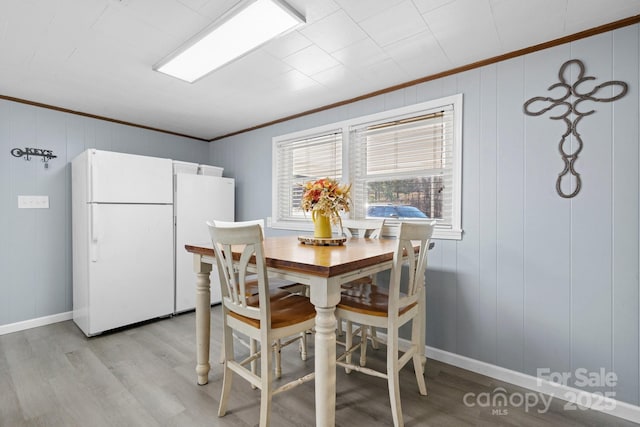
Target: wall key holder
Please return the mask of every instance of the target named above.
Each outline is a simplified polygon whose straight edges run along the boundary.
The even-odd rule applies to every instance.
[[[557,98],[539,96],[529,99],[523,106],[525,114],[532,116],[539,116],[557,107],[564,107],[566,111],[556,116],[551,116],[550,119],[564,121],[566,125],[566,130],[559,143],[559,148],[564,164],[564,168],[557,178],[556,185],[557,193],[564,198],[571,198],[577,195],[581,188],[581,181],[580,174],[575,170],[574,165],[583,147],[583,141],[577,127],[583,117],[593,114],[595,110],[582,112],[577,108],[582,101],[611,102],[621,98],[628,92],[628,85],[621,81],[608,81],[595,86],[591,91],[582,94],[578,88],[584,82],[597,79],[592,76],[585,76],[585,67],[582,61],[574,59],[564,63],[559,70],[559,82],[552,85],[547,89],[550,91],[556,88],[563,88],[565,93]],[[580,70],[574,84],[568,83],[565,77],[565,72],[571,64],[576,64]],[[573,191],[565,194],[561,186],[562,180],[569,174],[574,177],[576,181]],[[620,88],[618,93],[608,97],[596,97],[597,91],[610,86]],[[577,143],[576,148],[571,151],[565,147],[568,135],[573,135]],[[541,102],[548,105],[538,110],[531,110],[531,104]],[[568,118],[572,113],[576,117],[572,119]],[[572,102],[571,97],[577,98]]]
[[[41,156],[44,163],[44,167],[48,169],[48,162],[50,159],[57,158],[57,156],[53,154],[52,150],[48,150],[36,148],[27,148],[23,149],[18,148],[14,148],[9,152],[15,157],[24,157],[26,161],[30,161],[32,156]]]

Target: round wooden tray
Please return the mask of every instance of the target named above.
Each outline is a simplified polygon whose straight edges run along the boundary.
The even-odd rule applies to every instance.
[[[320,238],[312,236],[298,236],[298,239],[301,243],[310,245],[321,246],[337,246],[342,245],[346,241],[345,237]]]

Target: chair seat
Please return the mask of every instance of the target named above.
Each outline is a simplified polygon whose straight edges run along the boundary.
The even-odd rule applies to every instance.
[[[270,281],[269,286],[271,292],[274,293],[280,291],[286,291],[289,293],[296,293],[295,291],[300,288],[305,286],[299,283],[294,283],[282,285],[277,281]],[[258,295],[258,280],[254,278],[249,278],[245,283],[245,295],[250,296]]]
[[[315,309],[308,298],[298,295],[283,291],[270,294],[271,314],[271,329],[277,329],[293,325],[314,318],[316,314]],[[238,314],[234,312],[229,312],[229,316],[233,317],[256,328],[260,328],[260,320],[247,317]],[[247,306],[259,307],[259,295],[253,295],[247,299]]]
[[[350,289],[343,289],[342,293],[341,300],[337,307],[339,309],[351,311],[367,315],[383,317],[387,317],[388,313],[389,295],[387,291],[377,286],[373,286],[362,289],[358,288]],[[413,303],[402,308],[399,312],[400,316],[405,313],[417,304]],[[400,299],[404,295],[400,293]]]
[[[245,294],[248,296],[258,295],[259,291],[257,278],[252,280],[248,280],[245,284]]]

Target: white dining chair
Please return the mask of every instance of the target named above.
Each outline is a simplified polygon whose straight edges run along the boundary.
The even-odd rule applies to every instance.
[[[346,351],[338,357],[337,364],[345,368],[348,373],[352,370],[387,379],[394,427],[404,426],[400,398],[399,371],[408,361],[412,360],[420,394],[427,395],[422,358],[424,349],[421,348],[425,329],[422,313],[425,303],[425,272],[430,241],[435,223],[400,223],[396,249],[394,253],[388,291],[383,291],[380,286],[375,286],[360,295],[342,294],[342,298],[336,310],[336,315],[340,318],[356,324],[387,329],[386,343],[387,349],[385,373],[351,363],[352,354],[359,349],[363,351],[368,343],[362,338],[353,345],[353,332],[349,322],[346,331]],[[399,357],[399,328],[411,321],[411,339],[409,348]],[[400,293],[400,287],[403,276],[408,279],[406,293]],[[417,255],[414,251],[414,243],[420,245]],[[408,269],[403,269],[404,264],[408,264]],[[360,331],[366,330],[361,327]]]
[[[208,223],[220,279],[222,296],[224,357],[224,369],[222,390],[218,413],[221,418],[226,413],[234,374],[238,374],[253,386],[261,390],[259,426],[268,427],[270,422],[272,396],[313,379],[314,372],[275,388],[274,384],[272,347],[273,343],[284,338],[299,335],[312,328],[315,321],[315,310],[308,298],[287,292],[270,290],[263,248],[263,237],[261,227],[257,224],[244,226],[220,227],[212,223]],[[233,331],[243,334],[260,343],[260,350],[240,359],[235,358]],[[253,296],[247,292],[247,277],[255,274],[257,280],[258,294]],[[259,375],[245,366],[254,360],[260,360]],[[234,259],[231,248],[236,245],[244,245],[239,259]],[[249,271],[251,265],[255,266],[255,273]]]
[[[385,221],[384,219],[376,220],[378,219],[363,219],[359,220],[353,219],[342,219],[342,230],[346,237],[350,238],[351,237],[378,238],[381,236],[382,231]]]
[[[363,219],[359,220],[351,219],[343,219],[341,224],[343,234],[348,238],[357,237],[375,239],[380,238],[385,224],[385,219]],[[356,295],[366,291],[370,287],[375,285],[375,276],[367,276],[342,285],[342,292]],[[360,326],[365,329],[362,331],[362,336],[365,341],[371,338],[372,348],[377,349],[378,347],[376,339],[377,334],[375,328],[366,326]],[[342,320],[338,318],[337,323],[338,335],[343,336]],[[365,347],[360,356],[362,366],[366,365],[366,349]]]
[[[259,225],[264,239],[264,229],[265,225],[263,219],[255,219],[257,220],[235,221],[229,221],[213,220],[206,225],[213,225],[219,228],[232,228],[245,227],[251,225]],[[274,364],[274,371],[276,378],[281,378],[281,354],[282,348],[297,341],[296,339],[290,339],[283,343],[281,340],[276,340],[273,344],[276,360]],[[293,289],[297,289],[302,285],[285,281],[274,280],[270,280],[270,290],[285,290],[293,293]],[[258,295],[258,283],[256,275],[251,275],[246,277],[245,288],[245,292],[249,295]],[[303,361],[307,359],[307,351],[306,332],[299,335],[300,355]],[[256,341],[250,338],[248,343],[236,336],[240,343],[249,348],[252,355],[256,352]],[[257,360],[251,361],[251,369],[255,374],[257,366]],[[220,363],[224,363],[224,346],[221,347]]]

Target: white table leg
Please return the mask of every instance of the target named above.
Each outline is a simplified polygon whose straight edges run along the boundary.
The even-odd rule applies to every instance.
[[[316,427],[335,427],[336,378],[336,339],[335,330],[336,326],[335,307],[324,308],[316,306],[315,331],[315,397]]]
[[[196,369],[198,385],[203,385],[208,383],[208,374],[210,370],[209,356],[210,348],[210,311],[211,307],[210,286],[210,273],[212,269],[211,265],[201,261],[201,256],[194,254],[194,270],[197,274],[196,289],[196,307],[195,305],[196,318],[197,365]]]
[[[315,399],[316,427],[335,427],[336,379],[336,324],[335,309],[340,300],[340,281],[331,279],[327,280],[321,279],[310,284],[310,299],[316,310],[315,327],[315,347],[314,351],[315,367]]]

